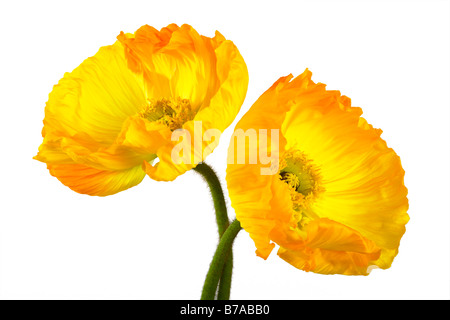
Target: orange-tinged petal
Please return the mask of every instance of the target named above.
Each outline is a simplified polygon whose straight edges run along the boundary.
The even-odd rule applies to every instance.
[[[278,255],[285,260],[302,270],[328,274],[359,274],[364,275],[368,274],[368,266],[374,263],[379,258],[381,250],[375,244],[354,230],[344,225],[328,219],[324,218],[311,221],[306,228],[307,237],[302,245],[294,249],[290,249],[282,247],[278,250]]]
[[[272,187],[276,177],[272,175],[261,175],[261,169],[268,166],[257,159],[256,163],[249,164],[249,154],[259,154],[259,144],[251,145],[249,138],[239,142],[239,138],[234,135],[228,151],[227,181],[228,189],[232,205],[236,212],[236,218],[240,221],[243,228],[249,232],[250,236],[255,242],[257,255],[266,259],[274,247],[269,236],[276,224],[276,219],[272,219],[271,213],[273,197]],[[278,93],[289,81],[290,77],[280,79],[260,97],[255,104],[259,108],[251,108],[246,115],[236,125],[235,132],[249,133],[250,136],[254,129],[256,136],[260,128],[267,129],[276,128],[281,125],[284,119],[284,112],[288,111],[288,106],[280,105],[280,110],[270,107],[277,105],[277,101],[282,98]],[[239,144],[243,144],[246,157],[245,162],[241,165],[239,157]],[[280,149],[283,148],[283,141],[281,141]]]
[[[74,164],[49,164],[48,166],[49,172],[64,184],[74,191],[84,194],[99,196],[104,196],[111,195],[135,186],[141,182],[145,176],[145,173],[140,166],[121,171],[117,170],[113,171],[100,170],[80,164],[72,163]]]
[[[182,127],[190,138],[190,147],[191,153],[189,157],[189,163],[174,163],[171,155],[172,151],[179,142],[178,140],[173,141],[157,151],[157,155],[160,161],[154,166],[146,162],[146,171],[152,179],[157,180],[169,181],[174,179],[181,174],[191,169],[206,158],[214,149],[218,145],[221,133],[233,122],[240,109],[246,94],[248,83],[248,73],[246,65],[236,46],[230,40],[225,40],[220,33],[216,33],[216,37],[211,40],[212,46],[216,46],[215,51],[217,58],[216,71],[218,82],[221,86],[216,90],[210,90],[209,93],[214,93],[208,102],[203,104],[198,111],[193,120],[186,122]],[[212,136],[208,136],[210,132]]]
[[[216,73],[220,87],[214,91],[214,95],[212,95],[208,105],[204,105],[199,111],[194,120],[198,121],[209,122],[208,127],[217,129],[222,132],[233,122],[243,103],[246,95],[249,79],[247,67],[243,58],[235,45],[230,40],[224,40],[219,42],[218,46],[215,50],[216,58]],[[216,32],[216,38],[224,37]]]
[[[158,149],[166,145],[170,141],[172,132],[170,131],[168,127],[156,122],[150,122],[140,117],[134,116],[127,119],[123,125],[123,129],[116,141],[117,144],[134,150],[138,153],[145,154],[157,154]]]
[[[180,27],[172,25],[160,32],[149,26],[144,26],[137,30],[134,35],[126,35],[122,33],[118,38],[126,48],[126,55],[130,66],[135,72],[143,71],[146,79],[149,95],[157,99],[170,96],[190,100],[195,109],[207,104],[219,86],[216,73],[216,59],[214,50],[209,39],[201,36],[190,26],[185,24]]]

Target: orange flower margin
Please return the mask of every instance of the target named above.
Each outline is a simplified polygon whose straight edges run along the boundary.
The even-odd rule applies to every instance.
[[[367,275],[374,268],[388,269],[398,252],[399,244],[409,218],[408,213],[407,189],[404,184],[404,172],[399,158],[380,136],[382,131],[374,128],[361,117],[362,109],[351,106],[350,99],[339,92],[326,90],[325,85],[311,81],[311,72],[307,70],[293,80],[291,75],[281,78],[260,97],[238,123],[235,130],[279,129],[279,155],[276,159],[277,171],[275,175],[261,175],[261,169],[269,166],[258,159],[255,164],[239,164],[236,150],[230,146],[226,180],[232,205],[242,226],[254,241],[257,255],[266,259],[277,243],[279,245],[278,256],[299,269],[324,274]],[[252,147],[247,139],[245,148],[247,154],[252,151],[256,154],[276,154],[277,149],[267,142],[268,146],[258,137],[258,143]]]
[[[179,164],[172,161],[171,152],[178,142],[171,139],[173,131],[177,129],[187,130],[194,138],[194,126],[200,135],[210,128],[217,129],[221,132],[230,125],[238,113],[246,95],[248,83],[248,73],[246,65],[236,46],[217,32],[213,38],[199,35],[191,26],[171,24],[159,31],[145,24],[133,34],[119,33],[118,40],[112,45],[101,47],[95,55],[87,59],[71,73],[66,73],[50,94],[45,109],[44,126],[42,132],[43,140],[38,153],[34,158],[47,164],[50,173],[74,191],[85,194],[101,196],[111,195],[139,184],[146,175],[157,181],[171,181],[205,159],[217,145],[218,141],[202,141],[202,145],[192,143],[192,162]]]

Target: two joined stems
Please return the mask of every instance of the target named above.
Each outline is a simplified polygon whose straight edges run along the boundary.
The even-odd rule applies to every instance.
[[[220,300],[229,300],[231,286],[232,268],[232,260],[230,259],[232,254],[232,245],[235,238],[241,228],[240,224],[238,220],[234,220],[229,226],[221,238],[215,253],[205,280],[201,297],[201,300],[213,300],[215,296],[217,286],[220,278],[220,284],[217,299]]]
[[[205,163],[199,163],[194,170],[200,174],[206,181],[210,189],[213,200],[216,216],[216,220],[218,227],[220,241],[215,253],[205,280],[201,297],[202,300],[214,300],[217,291],[217,300],[229,300],[231,287],[232,270],[233,266],[232,255],[232,245],[235,238],[241,228],[239,221],[236,220],[230,225],[227,213],[227,209],[223,191],[221,184],[214,170]],[[219,284],[218,292],[216,289]]]

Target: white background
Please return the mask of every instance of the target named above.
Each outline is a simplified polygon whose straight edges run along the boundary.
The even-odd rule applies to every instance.
[[[1,155],[0,200],[0,299],[198,299],[218,237],[208,188],[195,172],[190,172],[169,183],[156,182],[147,178],[138,186],[113,196],[103,198],[80,195],[63,186],[57,179],[49,175],[45,165],[32,159],[42,140],[40,133],[48,94],[66,71],[71,71],[86,58],[95,54],[100,46],[112,44],[120,31],[133,32],[145,23],[159,29],[173,22],[190,24],[201,34],[212,37],[216,29],[237,45],[247,64],[250,76],[249,91],[236,122],[260,95],[279,77],[291,73],[296,76],[308,68],[313,72],[313,81],[324,83],[350,97],[354,106],[362,107],[367,121],[385,132],[381,135],[400,156],[406,173],[405,182],[409,190],[410,219],[397,257],[389,270],[373,270],[369,277],[327,276],[299,271],[278,258],[276,251],[265,261],[255,256],[253,243],[244,230],[236,238],[232,299],[448,299],[450,286],[449,189],[449,109],[450,6],[448,1],[148,1],[77,1],[72,4],[64,1],[2,1],[0,7],[0,105]],[[224,181],[228,141],[236,121],[223,135],[219,148],[207,159]]]

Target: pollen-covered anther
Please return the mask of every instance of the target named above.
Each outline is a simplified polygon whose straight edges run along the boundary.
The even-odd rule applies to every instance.
[[[313,164],[306,156],[305,154],[297,150],[291,150],[293,151],[286,152],[281,162],[279,175],[281,180],[286,183],[287,183],[291,190],[291,199],[293,203],[293,209],[296,211],[304,211],[309,205],[323,190],[321,186],[321,178],[319,168]]]
[[[167,99],[163,98],[158,100],[153,99],[149,100],[147,104],[141,112],[139,112],[139,116],[148,120],[148,121],[161,123],[168,127],[172,131],[173,131],[182,127],[184,123],[193,119],[195,115],[192,109],[189,99],[183,99],[179,98],[173,99],[171,98]]]
[[[281,180],[285,181],[289,186],[295,189],[296,189],[300,186],[300,182],[298,176],[292,173],[288,172],[280,172]]]

